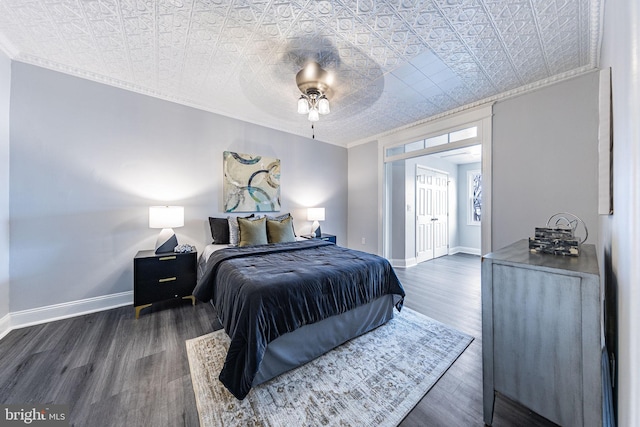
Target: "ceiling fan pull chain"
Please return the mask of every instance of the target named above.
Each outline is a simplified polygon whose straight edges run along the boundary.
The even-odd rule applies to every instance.
[[[312,122],[311,126],[312,130],[312,139],[315,139],[315,132],[314,125]]]

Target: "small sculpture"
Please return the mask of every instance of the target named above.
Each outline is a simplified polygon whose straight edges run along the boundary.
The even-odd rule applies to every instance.
[[[531,253],[542,253],[558,255],[575,256],[579,256],[579,246],[587,240],[588,236],[588,231],[585,223],[580,218],[573,214],[569,213],[558,213],[551,216],[547,222],[546,227],[535,227],[535,237],[529,237],[529,248]],[[576,237],[576,231],[580,223],[584,231],[584,238],[581,239]]]

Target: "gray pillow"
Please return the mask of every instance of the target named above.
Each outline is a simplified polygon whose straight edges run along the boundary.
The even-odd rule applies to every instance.
[[[292,219],[289,215],[283,219],[279,220],[275,220],[267,219],[266,226],[267,235],[269,243],[273,243],[294,242],[296,241],[294,232],[292,224]]]
[[[237,246],[239,241],[239,236],[238,217],[232,216],[227,216],[229,231],[229,246]],[[251,219],[259,219],[253,214],[252,214],[244,218]]]
[[[239,241],[238,246],[240,247],[267,244],[266,219],[265,217],[258,219],[238,218],[239,234]]]

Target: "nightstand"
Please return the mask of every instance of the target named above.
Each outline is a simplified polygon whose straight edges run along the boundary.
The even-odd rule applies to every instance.
[[[173,253],[155,254],[155,250],[144,250],[137,253],[134,259],[134,298],[135,318],[139,318],[140,311],[156,302],[175,298],[190,299],[195,306],[195,298],[191,295],[196,284],[197,258],[197,252],[183,253]]]
[[[311,237],[311,235],[301,235],[301,237],[308,239],[316,238],[322,240],[331,242],[335,244],[337,244],[337,239],[335,235],[330,234],[322,233],[320,237]]]
[[[335,235],[330,234],[322,233],[320,237],[317,237],[317,238],[337,244],[337,239]]]

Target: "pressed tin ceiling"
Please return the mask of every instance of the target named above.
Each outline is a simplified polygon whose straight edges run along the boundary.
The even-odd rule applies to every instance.
[[[334,1],[132,0],[0,0],[0,45],[12,59],[68,73],[300,135],[311,137],[310,121],[296,112],[298,92],[294,76],[310,58],[335,75],[331,112],[315,124],[316,139],[344,146],[454,109],[530,85],[596,68],[599,57],[601,0],[375,0]]]

